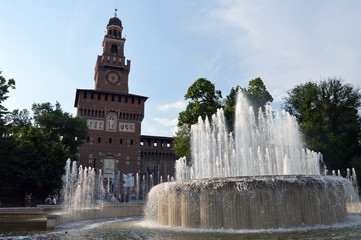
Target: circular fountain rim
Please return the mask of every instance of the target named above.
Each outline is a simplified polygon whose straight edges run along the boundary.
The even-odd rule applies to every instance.
[[[196,181],[212,181],[230,179],[228,180],[237,179],[259,179],[264,178],[268,179],[273,178],[280,179],[285,178],[283,179],[292,178],[299,178],[297,179],[304,178],[337,178],[344,179],[340,177],[332,175],[319,175],[315,174],[311,175],[301,174],[291,174],[289,175],[265,175],[245,176],[241,176],[221,177],[204,178],[196,179],[192,179],[176,180],[173,182],[177,182]]]

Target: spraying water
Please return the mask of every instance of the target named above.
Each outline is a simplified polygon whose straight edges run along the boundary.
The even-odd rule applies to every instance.
[[[176,164],[176,172],[177,180],[186,179],[194,179],[220,177],[249,176],[274,175],[292,175],[296,174],[315,175],[320,175],[320,163],[322,156],[318,153],[309,150],[304,147],[302,139],[296,119],[288,113],[282,110],[282,116],[278,112],[274,112],[271,106],[266,106],[264,113],[259,109],[256,119],[253,109],[249,104],[243,93],[239,91],[237,99],[234,136],[227,131],[226,122],[224,115],[223,109],[218,109],[216,114],[213,115],[211,121],[207,118],[204,121],[200,116],[197,124],[191,126],[191,144],[192,166],[187,168],[185,159],[180,159]]]
[[[295,118],[285,111],[280,114],[274,112],[270,106],[266,106],[265,112],[259,110],[257,116],[241,91],[237,95],[234,134],[227,131],[225,117],[221,108],[212,116],[211,121],[199,119],[198,124],[191,127],[191,146],[192,164],[188,166],[184,157],[176,162],[176,177],[178,181],[159,184],[151,189],[145,212],[147,219],[156,221],[162,225],[198,228],[253,229],[286,228],[338,223],[346,221],[347,215],[346,203],[351,201],[357,197],[351,183],[348,179],[336,176],[321,176],[321,155],[304,148],[301,135]]]
[[[71,162],[68,158],[65,169],[67,171],[63,177],[63,183],[62,196],[64,197],[63,208],[65,211],[70,213],[79,210],[93,206],[94,204],[98,204],[98,206],[102,206],[102,202],[105,197],[105,192],[103,184],[103,180],[101,172],[98,174],[96,174],[93,168],[82,168],[82,166],[77,167],[76,161]]]

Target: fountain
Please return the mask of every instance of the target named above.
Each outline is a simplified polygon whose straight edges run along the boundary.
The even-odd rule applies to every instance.
[[[96,203],[101,204],[105,198],[105,192],[103,182],[103,178],[101,172],[98,175],[93,168],[82,168],[82,166],[77,167],[77,162],[75,161],[71,162],[69,158],[66,163],[65,169],[65,173],[63,177],[63,186],[61,195],[64,197],[63,205],[63,209],[68,212],[71,212],[94,206]]]
[[[265,107],[265,112],[259,111],[256,118],[252,108],[243,94],[239,92],[237,98],[234,136],[227,131],[223,112],[220,108],[210,121],[199,118],[198,124],[191,127],[191,140],[192,166],[187,166],[185,159],[179,159],[176,164],[176,181],[159,184],[151,189],[145,211],[146,218],[167,226],[212,229],[267,229],[325,225],[344,222],[347,216],[346,202],[357,198],[353,189],[351,182],[347,179],[334,176],[325,176],[325,170],[321,155],[304,148],[301,135],[296,120],[288,113],[282,110],[282,117],[269,106]]]

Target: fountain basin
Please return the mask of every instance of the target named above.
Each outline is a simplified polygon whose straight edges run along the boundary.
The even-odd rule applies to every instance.
[[[284,175],[286,176],[258,176],[189,180],[163,183],[153,187],[150,193],[145,213],[147,218],[155,220],[160,224],[175,227],[214,229],[263,229],[286,228],[321,225],[326,225],[344,222],[347,216],[347,209],[346,204],[352,190],[349,180],[338,177],[327,176]]]

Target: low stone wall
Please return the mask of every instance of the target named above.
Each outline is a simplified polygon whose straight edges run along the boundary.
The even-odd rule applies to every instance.
[[[143,216],[144,202],[137,202],[135,203],[123,203],[107,205],[102,208],[97,207],[68,212],[63,212],[61,205],[38,205],[37,207],[27,208],[0,208],[0,231],[20,231],[39,230],[52,229],[61,224],[76,221],[96,219],[114,218],[137,217]]]
[[[41,208],[36,207],[34,208],[17,207],[15,208],[0,208],[0,231],[8,231],[15,230],[19,231],[40,230],[45,229],[47,221],[46,214]]]

